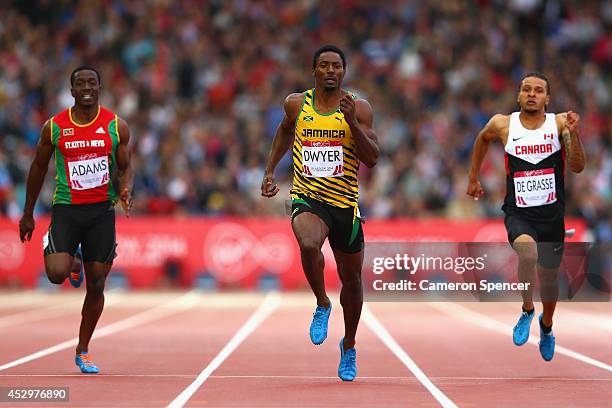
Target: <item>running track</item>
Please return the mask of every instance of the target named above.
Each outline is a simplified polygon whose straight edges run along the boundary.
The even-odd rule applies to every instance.
[[[310,344],[307,332],[314,303],[311,294],[215,294],[198,292],[130,293],[113,292],[107,295],[107,305],[89,350],[102,371],[98,376],[80,374],[73,361],[83,291],[66,290],[59,293],[29,292],[0,292],[0,387],[69,386],[70,403],[0,403],[0,406],[149,407],[422,407],[517,407],[612,407],[612,305],[608,303],[560,303],[556,320],[557,352],[552,363],[543,362],[537,349],[538,332],[534,321],[530,343],[519,348],[512,344],[511,331],[519,305],[507,303],[369,303],[364,311],[357,338],[358,377],[354,383],[342,383],[336,376],[342,330],[341,308],[335,296],[328,339],[321,347]]]

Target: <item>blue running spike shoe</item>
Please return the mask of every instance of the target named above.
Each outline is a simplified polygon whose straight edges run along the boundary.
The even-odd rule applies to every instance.
[[[313,344],[318,345],[322,344],[327,337],[328,329],[328,322],[330,315],[332,307],[330,302],[330,305],[327,309],[321,306],[318,306],[313,314],[313,317],[310,328],[310,338]]]
[[[95,374],[99,373],[99,369],[90,359],[87,352],[81,352],[75,356],[75,363],[80,369],[82,373]]]
[[[517,323],[514,327],[513,332],[513,341],[515,345],[520,346],[526,343],[529,337],[531,321],[532,321],[535,314],[535,310],[530,314],[523,311]]]
[[[338,377],[344,381],[353,381],[356,376],[357,372],[356,365],[356,352],[355,348],[351,348],[344,351],[343,344],[343,339],[341,339],[340,344],[340,348],[341,356],[339,365],[338,370]]]
[[[555,347],[555,338],[552,331],[547,334],[543,332],[542,324],[541,319],[542,321],[542,314],[540,314],[539,317],[540,335],[539,350],[542,357],[545,361],[550,361],[553,359]]]
[[[81,246],[79,245],[76,251],[74,256],[80,260],[80,269],[77,271],[71,271],[69,275],[69,281],[72,286],[76,288],[80,287],[83,281],[84,277],[83,260]]]

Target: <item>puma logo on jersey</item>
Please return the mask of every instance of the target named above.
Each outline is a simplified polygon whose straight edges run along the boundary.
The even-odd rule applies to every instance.
[[[339,124],[342,124],[342,118],[336,117],[333,118],[337,120],[341,123]]]
[[[100,126],[95,132],[97,134],[104,134],[106,133],[103,128],[103,127]]]

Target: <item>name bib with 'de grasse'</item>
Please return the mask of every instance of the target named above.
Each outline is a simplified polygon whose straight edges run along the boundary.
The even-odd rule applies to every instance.
[[[302,141],[302,174],[307,177],[340,177],[344,175],[343,156],[343,149],[341,141]]]
[[[514,183],[516,202],[517,207],[531,207],[551,204],[557,201],[555,183],[555,176],[554,169],[550,168],[545,169],[517,172],[514,173]]]
[[[76,159],[67,161],[69,173],[69,182],[71,187],[75,190],[84,190],[99,187],[108,184],[110,178],[109,175],[109,163],[108,156],[84,155],[86,156],[80,156]]]

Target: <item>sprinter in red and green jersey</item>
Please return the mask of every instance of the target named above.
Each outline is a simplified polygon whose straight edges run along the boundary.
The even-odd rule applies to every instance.
[[[88,356],[88,345],[103,309],[105,280],[111,268],[115,255],[116,242],[114,205],[119,201],[128,217],[131,204],[132,180],[128,147],[130,135],[128,125],[114,113],[98,104],[101,82],[99,72],[94,68],[86,65],[77,67],[71,74],[70,79],[74,106],[50,118],[42,128],[35,158],[29,171],[24,214],[19,223],[21,241],[30,240],[35,226],[33,211],[46,175],[51,156],[55,154],[56,182],[51,221],[49,228],[43,239],[45,269],[50,282],[61,285],[69,276],[72,284],[75,277],[70,276],[73,269],[74,255],[80,245],[86,280],[86,294],[84,302],[75,361],[82,373],[98,373],[99,369]],[[119,180],[119,194],[115,191],[112,181],[115,175]]]

